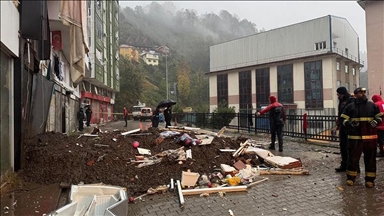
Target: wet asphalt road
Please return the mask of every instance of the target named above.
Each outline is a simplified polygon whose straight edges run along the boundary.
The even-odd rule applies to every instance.
[[[284,175],[280,176],[272,175],[266,176],[269,180],[249,188],[247,192],[241,193],[227,193],[223,198],[214,192],[209,197],[191,196],[185,196],[185,207],[180,208],[177,192],[169,192],[165,194],[147,196],[133,204],[129,204],[129,215],[207,215],[211,216],[218,215],[230,215],[229,209],[237,216],[248,215],[364,215],[372,216],[384,215],[384,158],[377,159],[377,176],[375,188],[369,189],[365,187],[363,158],[359,161],[362,172],[358,177],[355,185],[351,187],[346,185],[346,178],[345,173],[336,173],[333,169],[339,165],[340,157],[337,143],[312,144],[285,137],[284,153],[272,151],[275,155],[288,156],[301,159],[305,168],[309,170],[310,175],[304,176],[290,176]],[[128,130],[142,128],[150,127],[150,121],[142,122],[130,120]],[[100,128],[102,129],[124,129],[124,122],[114,122]],[[250,136],[254,139],[262,141],[268,141],[268,135]]]

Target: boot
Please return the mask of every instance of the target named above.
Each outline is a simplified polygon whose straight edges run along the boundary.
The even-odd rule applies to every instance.
[[[272,145],[269,145],[268,149],[273,150],[275,150],[275,146],[271,144]]]
[[[369,181],[366,181],[365,186],[368,188],[373,188],[374,187],[374,183]]]
[[[346,166],[344,165],[340,165],[339,167],[335,168],[335,171],[338,172],[345,172],[346,170]]]

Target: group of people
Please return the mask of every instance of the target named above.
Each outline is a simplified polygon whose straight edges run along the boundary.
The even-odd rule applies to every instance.
[[[341,156],[341,165],[335,169],[338,172],[342,172],[346,171],[347,179],[347,185],[352,186],[354,185],[357,175],[360,171],[359,164],[361,154],[364,153],[365,176],[365,186],[369,188],[374,187],[374,181],[376,177],[376,156],[384,157],[384,124],[383,120],[384,106],[384,102],[380,95],[373,95],[372,98],[373,102],[369,101],[366,95],[366,89],[362,87],[359,87],[355,89],[352,97],[345,87],[339,87],[337,90],[337,95],[339,100],[337,126],[339,131],[340,148]],[[377,153],[377,146],[379,146],[379,153]]]
[[[168,128],[168,126],[171,126],[172,112],[172,108],[173,107],[169,106],[165,108],[163,112],[164,112],[164,118],[166,125],[165,127]],[[159,121],[160,108],[158,106],[153,113],[152,120],[151,118],[152,123],[152,127],[158,127]],[[128,111],[125,106],[123,110],[123,116],[125,123],[124,127],[127,127],[128,117]]]
[[[91,117],[92,115],[92,111],[90,105],[89,107],[88,105],[84,115],[84,111],[81,107],[77,114],[77,118],[79,126],[78,128],[80,132],[81,130],[82,132],[84,125],[84,120],[86,117],[86,126],[90,126]]]
[[[362,87],[357,87],[351,95],[344,86],[337,89],[337,95],[339,100],[338,111],[337,128],[339,131],[339,143],[341,155],[341,165],[335,169],[338,172],[346,172],[347,178],[347,185],[352,186],[355,182],[358,173],[360,173],[359,161],[362,153],[364,153],[365,175],[365,183],[366,187],[370,188],[374,187],[374,181],[376,177],[376,157],[384,157],[384,123],[383,119],[384,111],[384,102],[380,95],[376,94],[372,96],[372,103],[366,96],[366,89]],[[282,129],[286,121],[286,117],[283,105],[277,101],[276,96],[269,96],[270,105],[255,114],[259,116],[268,112],[269,116],[271,136],[271,143],[268,149],[275,150],[276,134],[278,138],[279,152],[283,152],[283,142]],[[377,154],[377,145],[380,151]]]
[[[166,107],[165,107],[163,112],[164,116],[164,120],[166,124],[165,126],[167,129],[170,125],[171,127],[172,111],[172,107],[170,106]],[[160,109],[161,108],[157,107],[154,112],[152,118],[152,127],[153,127],[157,128],[159,123],[159,119]]]

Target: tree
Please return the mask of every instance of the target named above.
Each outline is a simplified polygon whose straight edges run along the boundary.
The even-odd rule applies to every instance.
[[[178,77],[177,75],[178,83],[177,89],[178,91],[178,95],[183,101],[187,101],[189,96],[190,96],[190,91],[191,85],[190,87],[191,73],[189,63],[184,59],[180,61],[178,67]]]

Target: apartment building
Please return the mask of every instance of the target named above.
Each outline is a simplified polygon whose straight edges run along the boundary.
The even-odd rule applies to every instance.
[[[93,113],[91,123],[101,123],[113,120],[113,106],[115,103],[115,93],[119,91],[120,87],[119,78],[119,57],[118,30],[119,0],[108,1],[96,0],[87,0],[87,29],[89,49],[88,58],[89,56],[88,69],[85,74],[84,83],[80,85],[81,91],[81,106],[91,106]]]
[[[268,97],[273,94],[288,108],[312,110],[323,112],[336,109],[337,105],[336,89],[341,86],[345,86],[349,91],[353,91],[355,87],[359,86],[359,70],[362,65],[359,56],[359,37],[350,24],[345,18],[330,15],[299,23],[214,45],[210,47],[210,71],[209,75],[210,95],[210,108],[211,112],[223,99],[230,106],[234,106],[237,111],[259,108],[268,104]]]
[[[368,84],[369,82],[368,90],[370,95],[378,94],[382,95],[384,88],[384,23],[384,1],[373,1],[359,0],[358,2],[365,11],[366,21],[367,50],[367,55],[368,63],[367,61]]]

